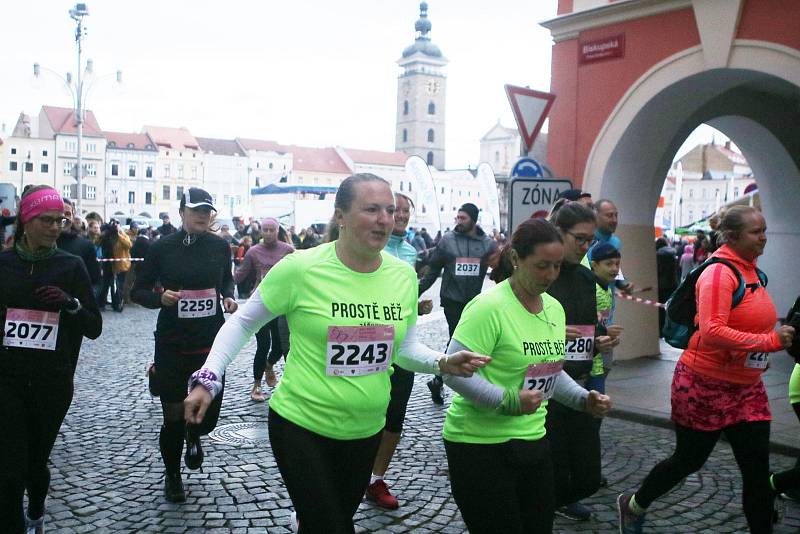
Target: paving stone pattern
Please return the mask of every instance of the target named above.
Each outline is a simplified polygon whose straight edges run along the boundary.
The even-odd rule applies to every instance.
[[[144,373],[145,363],[151,359],[156,312],[129,305],[122,314],[104,312],[104,332],[99,340],[85,342],[76,378],[75,397],[52,455],[52,485],[47,504],[48,532],[102,532],[215,533],[290,532],[291,503],[280,478],[268,441],[249,447],[229,446],[205,438],[206,461],[202,472],[183,472],[188,496],[186,504],[168,504],[162,496],[163,470],[157,446],[157,433],[161,423],[159,403],[148,395]],[[466,530],[449,489],[446,461],[440,434],[445,409],[432,404],[422,376],[418,375],[410,405],[404,436],[386,479],[401,502],[400,510],[388,512],[364,503],[355,517],[358,532],[460,533]],[[652,506],[647,531],[669,533],[746,531],[740,505],[741,487],[735,462],[728,446],[720,443],[705,469]],[[671,431],[610,418],[603,424],[604,470],[610,485],[586,502],[595,509],[594,520],[575,524],[559,518],[556,523],[556,532],[617,532],[614,499],[618,492],[636,487],[656,460],[669,454],[674,443]],[[267,406],[249,401],[252,357],[256,346],[253,339],[230,368],[220,425],[245,422],[266,422]],[[421,326],[422,339],[433,348],[442,348],[447,338],[443,319]],[[800,508],[791,502],[778,533],[799,532]],[[775,469],[791,467],[793,459],[773,455]]]

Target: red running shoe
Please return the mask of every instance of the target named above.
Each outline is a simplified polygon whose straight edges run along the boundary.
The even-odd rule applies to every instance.
[[[380,507],[387,509],[394,510],[399,508],[399,503],[396,497],[391,494],[387,485],[384,480],[380,479],[369,485],[366,491],[366,496],[368,500],[376,504]]]

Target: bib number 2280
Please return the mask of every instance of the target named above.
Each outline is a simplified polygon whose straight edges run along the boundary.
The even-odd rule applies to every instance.
[[[580,330],[580,335],[575,339],[566,341],[565,352],[565,359],[572,361],[580,361],[591,360],[593,356],[595,327],[592,325],[571,325],[571,328]]]
[[[362,376],[387,370],[391,360],[394,344],[394,326],[331,326],[328,330],[328,335],[326,355],[326,375],[331,376]]]

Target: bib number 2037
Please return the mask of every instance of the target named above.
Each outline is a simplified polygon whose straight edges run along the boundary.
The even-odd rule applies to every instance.
[[[474,276],[476,277],[480,275],[480,259],[476,258],[469,258],[464,257],[460,258],[457,258],[455,264],[455,276]]]
[[[362,376],[387,370],[391,360],[394,344],[394,326],[331,326],[328,330],[328,335],[326,355],[326,375],[331,376]]]
[[[6,319],[3,332],[3,346],[46,350],[55,350],[58,333],[59,313],[41,311],[9,308],[6,313]]]

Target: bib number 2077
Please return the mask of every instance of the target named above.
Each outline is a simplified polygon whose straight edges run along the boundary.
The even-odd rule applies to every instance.
[[[41,311],[9,308],[6,313],[6,319],[3,332],[3,345],[9,347],[16,347],[45,350],[55,350],[58,333],[59,313]]]
[[[394,326],[331,326],[328,331],[328,340],[326,354],[326,375],[331,376],[362,376],[387,370],[390,363],[394,344]]]

